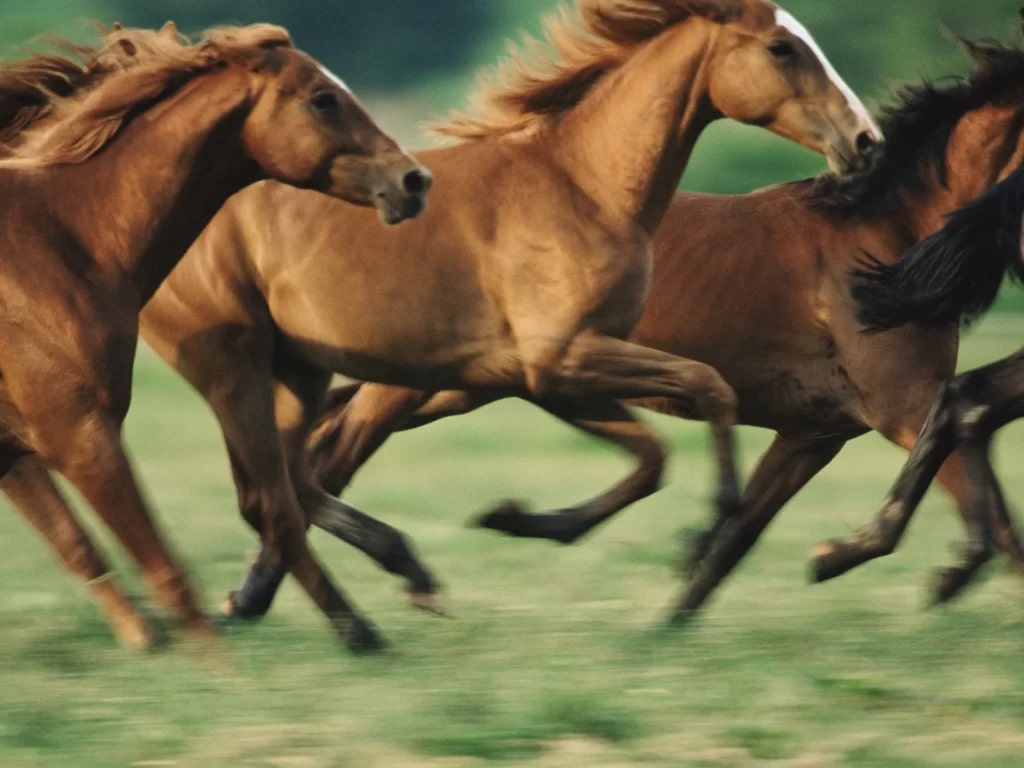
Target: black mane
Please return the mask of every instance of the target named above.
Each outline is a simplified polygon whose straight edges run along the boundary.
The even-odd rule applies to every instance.
[[[939,326],[969,322],[988,309],[996,299],[1005,272],[1020,280],[1024,274],[1021,258],[1021,223],[1024,212],[1024,169],[1018,169],[1004,180],[950,216],[944,228],[924,239],[892,265],[874,263],[858,272],[851,292],[859,306],[858,317],[868,330],[882,330],[913,322],[927,326]]]
[[[852,177],[838,177],[829,173],[803,182],[807,202],[817,210],[840,217],[869,217],[893,209],[899,202],[901,194],[923,193],[934,179],[945,185],[947,181],[946,151],[951,132],[966,113],[989,104],[1019,103],[1024,93],[1024,50],[992,40],[971,41],[961,40],[974,62],[974,71],[967,77],[950,78],[941,86],[930,82],[905,86],[897,93],[896,103],[883,109],[880,124],[886,139],[881,154],[869,171]]]

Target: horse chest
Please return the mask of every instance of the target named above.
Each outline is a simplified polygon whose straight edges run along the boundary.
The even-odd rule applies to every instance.
[[[583,310],[585,327],[610,335],[624,338],[630,334],[640,318],[650,284],[651,274],[651,258],[647,248],[627,248],[609,252],[599,252],[582,264],[578,282],[575,286],[579,307]]]

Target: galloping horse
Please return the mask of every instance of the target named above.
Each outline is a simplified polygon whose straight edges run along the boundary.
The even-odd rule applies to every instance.
[[[730,431],[735,421],[735,394],[712,367],[623,340],[638,320],[651,275],[650,240],[671,199],[697,137],[708,123],[723,116],[761,126],[829,155],[841,171],[863,168],[880,136],[866,110],[836,75],[797,20],[766,0],[578,0],[576,12],[548,24],[554,54],[532,66],[514,61],[482,96],[483,116],[456,118],[444,130],[467,141],[417,155],[438,178],[437,201],[423,217],[399,230],[384,230],[357,208],[265,182],[234,197],[145,309],[140,323],[145,340],[204,394],[224,428],[244,515],[252,519],[297,491],[307,509],[322,509],[330,497],[307,477],[301,447],[333,373],[423,388],[464,387],[543,398],[599,424],[601,434],[638,455],[660,457],[660,445],[616,399],[649,396],[678,401],[711,422],[719,469],[719,503],[730,511],[739,500]],[[337,519],[334,531],[354,539],[390,570],[407,575],[414,600],[429,602],[434,582],[417,566],[395,531],[352,512]]]
[[[1024,158],[1024,51],[989,43],[965,43],[975,62],[970,77],[943,86],[921,85],[906,88],[885,116],[886,150],[869,172],[845,181],[830,177],[792,182],[737,197],[678,193],[654,239],[653,280],[642,317],[631,337],[633,341],[713,365],[738,395],[740,422],[776,430],[775,440],[760,461],[744,494],[742,517],[718,524],[718,538],[696,554],[694,578],[681,606],[694,611],[747,552],[780,508],[839,453],[846,441],[873,429],[906,450],[911,448],[941,383],[953,374],[958,344],[957,328],[909,328],[883,335],[864,336],[849,294],[850,272],[860,267],[865,252],[886,263],[894,263],[907,248],[941,226],[943,215],[980,194]],[[430,393],[364,384],[349,404],[352,387],[331,396],[337,407],[325,415],[315,433],[320,478],[328,491],[339,493],[359,466],[393,429],[463,412],[496,398],[489,392],[449,392],[438,395],[413,416],[408,416]],[[657,486],[661,455],[651,448],[635,472],[611,490],[586,503],[553,514],[529,515],[510,503],[483,518],[483,525],[521,536],[540,536],[568,543]],[[277,576],[260,561],[233,600],[238,614],[258,615],[269,607]],[[970,525],[971,494],[960,456],[953,455],[938,475]],[[999,543],[1020,567],[1024,557],[1012,527],[1000,517]],[[700,416],[673,403],[648,399],[635,402],[679,417]],[[563,419],[575,416],[564,404],[539,403]],[[606,425],[592,420],[576,424],[600,434]]]
[[[212,29],[199,43],[188,45],[170,26],[160,33],[116,28],[98,48],[72,47],[80,57],[38,56],[0,67],[0,135],[6,143],[0,169],[0,403],[0,487],[71,569],[87,581],[118,637],[126,645],[149,646],[157,636],[120,589],[86,533],[56,491],[46,467],[60,471],[83,495],[138,562],[158,600],[176,610],[191,630],[204,631],[208,626],[183,573],[155,529],[121,442],[121,425],[128,407],[140,309],[224,201],[243,186],[267,176],[379,209],[384,219],[395,223],[420,211],[430,176],[375,125],[345,86],[310,57],[293,48],[286,30],[268,25]],[[264,542],[352,643],[375,643],[373,629],[355,615],[306,549],[302,511],[282,506],[261,527]]]
[[[834,576],[871,559],[893,552],[942,461],[955,449],[963,455],[968,468],[975,511],[964,554],[971,569],[964,574],[942,573],[940,593],[962,587],[992,555],[992,540],[985,508],[990,500],[1006,514],[1004,498],[988,458],[992,435],[1006,423],[1024,416],[1024,349],[998,362],[959,375],[942,388],[922,433],[876,518],[847,541],[835,541],[825,544],[830,572]],[[876,265],[861,273],[866,282],[855,286],[854,294],[861,306],[860,318],[870,330],[880,331],[912,323],[933,327],[954,327],[985,312],[994,302],[1005,272],[1024,279],[1024,244],[1021,221],[1024,214],[1024,170],[1017,170],[988,192],[952,215],[944,228],[923,241],[893,265]]]

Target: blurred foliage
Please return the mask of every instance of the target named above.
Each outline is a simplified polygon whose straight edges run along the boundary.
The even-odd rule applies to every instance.
[[[561,5],[555,0],[248,0],[69,0],[0,0],[0,47],[7,49],[45,31],[84,37],[89,31],[77,21],[84,18],[154,27],[173,18],[184,32],[193,32],[214,24],[271,21],[288,27],[297,43],[337,72],[376,108],[393,112],[380,116],[384,125],[407,141],[425,142],[411,127],[464,102],[473,85],[475,72],[498,61],[509,41],[519,40],[522,32],[539,33],[543,17]],[[1016,6],[994,0],[904,0],[897,4],[881,0],[862,0],[856,3],[789,0],[783,5],[807,26],[851,86],[871,104],[885,103],[894,83],[920,80],[923,75],[938,78],[967,71],[967,61],[945,30],[964,36],[1017,40]],[[741,192],[783,180],[820,172],[825,167],[820,158],[764,132],[722,122],[705,134],[684,182],[688,188],[722,192]]]

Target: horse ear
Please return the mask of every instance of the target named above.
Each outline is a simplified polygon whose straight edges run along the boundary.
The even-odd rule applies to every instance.
[[[160,36],[173,41],[178,41],[180,37],[176,24],[171,20],[167,20],[159,30]]]
[[[1024,7],[1023,7],[1019,9],[1019,14],[1021,18],[1021,21],[1022,33],[1024,33]]]
[[[121,31],[124,29],[123,25],[119,22],[115,21],[112,26],[112,30],[115,31]]]

